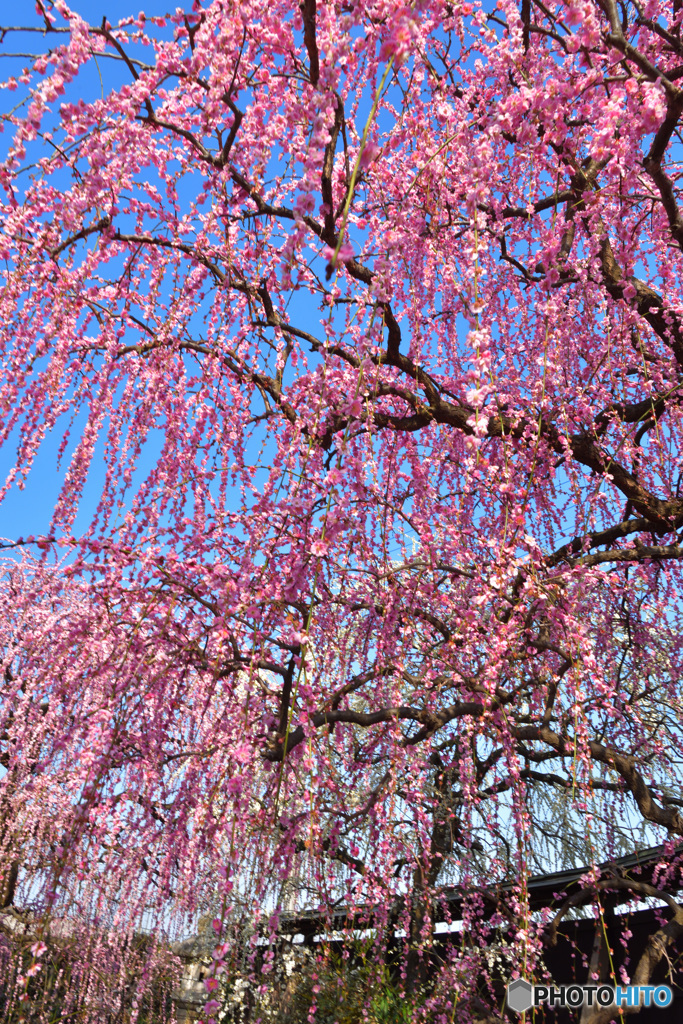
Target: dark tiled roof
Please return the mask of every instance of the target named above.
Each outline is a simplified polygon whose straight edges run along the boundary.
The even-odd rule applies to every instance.
[[[575,896],[575,907],[591,903],[594,895],[588,890],[583,898],[578,895],[581,891],[580,879],[592,870],[589,865],[529,878],[527,882],[530,910],[556,906],[568,897]],[[350,915],[348,908],[341,907],[335,911],[308,910],[281,916],[281,931],[285,933],[309,935],[316,932],[333,930],[345,927],[371,927],[374,914],[372,906],[354,909]],[[621,878],[633,877],[642,882],[652,883],[656,867],[667,857],[662,845],[643,849],[597,866],[598,877],[605,881],[611,876]],[[463,891],[458,887],[442,889],[439,900],[447,904],[450,920],[457,921],[462,915]],[[481,888],[477,890],[484,898],[493,913],[497,902],[511,892],[516,882],[509,881],[487,889]],[[604,898],[616,906],[634,898],[626,889],[609,891],[608,888]],[[666,887],[669,894],[675,894],[682,886],[677,873],[675,885]],[[683,853],[683,846],[676,852]]]

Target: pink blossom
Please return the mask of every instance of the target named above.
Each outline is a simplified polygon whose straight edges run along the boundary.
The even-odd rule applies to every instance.
[[[226,787],[228,793],[233,796],[239,797],[242,792],[244,781],[241,776],[234,776],[227,780]]]
[[[380,153],[380,147],[375,143],[371,141],[367,141],[363,149],[360,158],[360,167],[366,169],[370,166]]]
[[[350,243],[346,242],[341,245],[341,246],[337,255],[335,257],[335,250],[329,247],[325,247],[323,254],[324,258],[334,265],[336,265],[337,261],[343,263],[348,262],[354,258],[354,252],[353,247]]]
[[[539,910],[529,875],[580,863],[588,901],[610,880],[602,871],[641,834],[665,841],[655,884],[677,900],[682,769],[683,591],[682,545],[683,175],[675,53],[680,26],[662,0],[619,7],[619,25],[597,0],[534,4],[530,24],[520,2],[324,4],[209,0],[159,18],[143,14],[116,25],[88,24],[60,0],[30,22],[37,55],[2,84],[14,94],[4,122],[0,219],[0,446],[4,455],[0,591],[0,797],[4,834],[0,886],[22,928],[5,929],[2,946],[11,1002],[27,1004],[53,944],[84,1024],[121,1010],[121,979],[138,978],[141,999],[178,967],[168,942],[197,928],[210,950],[205,1016],[220,1013],[224,981],[249,983],[254,1005],[281,974],[288,907],[317,914],[332,929],[337,911],[373,919],[373,969],[391,954],[407,989],[420,987],[414,960],[435,941],[435,923],[461,926],[469,941],[441,942],[424,1019],[500,1016],[494,942],[507,969],[542,978],[546,929],[568,894]],[[640,898],[627,870],[620,899]],[[397,929],[407,937],[399,950],[386,944]],[[142,925],[152,933],[144,944],[130,941]],[[15,53],[11,27],[0,44]]]
[[[667,109],[666,96],[661,86],[657,83],[646,82],[642,86],[643,104],[642,108],[643,124],[646,131],[650,132],[656,130],[664,119],[666,115]]]

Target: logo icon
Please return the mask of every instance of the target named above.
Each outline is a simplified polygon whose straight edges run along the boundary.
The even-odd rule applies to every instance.
[[[507,1003],[510,1008],[520,1014],[533,1006],[533,989],[531,984],[527,981],[523,979],[517,979],[509,984],[507,988]]]

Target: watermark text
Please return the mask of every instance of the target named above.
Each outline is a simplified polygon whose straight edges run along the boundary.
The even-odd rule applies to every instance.
[[[636,985],[576,984],[566,985],[532,984],[524,979],[518,979],[507,985],[507,1003],[509,1007],[519,1013],[544,1005],[569,1008],[614,1006],[627,1008],[640,1007],[653,1007],[664,1008],[670,1006],[673,1000],[673,992],[669,985]]]

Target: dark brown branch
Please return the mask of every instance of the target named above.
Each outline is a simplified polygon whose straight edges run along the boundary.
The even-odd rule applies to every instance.
[[[401,720],[408,720],[424,723],[423,729],[414,737],[404,740],[404,745],[411,745],[423,739],[455,718],[468,716],[481,717],[485,712],[484,706],[476,702],[463,702],[436,713],[406,706],[390,707],[367,713],[343,709],[315,713],[309,717],[310,724],[316,729],[339,722],[356,725],[365,729],[378,724]],[[276,762],[283,759],[284,736],[280,735],[264,751],[265,759]],[[286,748],[287,754],[305,739],[306,734],[303,726],[298,726],[286,735]]]
[[[317,86],[320,73],[319,54],[316,37],[316,0],[303,0],[300,4],[304,25],[304,41],[309,57],[309,76],[312,86]]]
[[[79,241],[84,239],[95,233],[101,233],[111,226],[111,216],[107,215],[98,220],[95,224],[83,229],[75,234],[70,236],[57,246],[48,250],[50,256],[54,259],[67,248]]]

